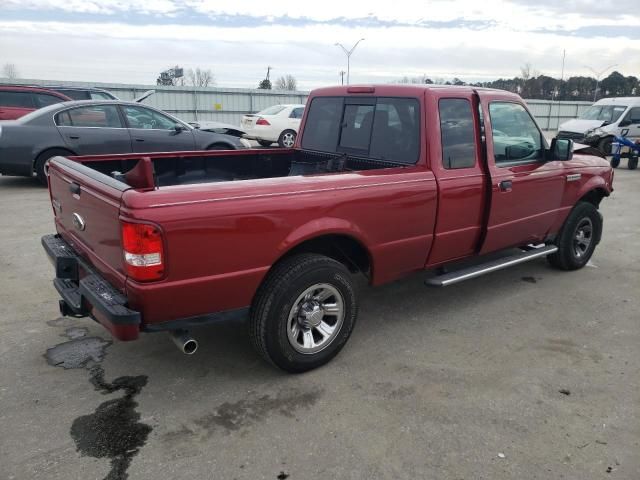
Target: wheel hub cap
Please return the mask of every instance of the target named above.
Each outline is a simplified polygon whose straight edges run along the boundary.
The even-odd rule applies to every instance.
[[[579,222],[574,236],[573,247],[576,258],[581,258],[587,253],[591,244],[593,236],[593,225],[590,218],[584,218]]]
[[[295,301],[289,313],[287,325],[287,337],[292,347],[298,352],[304,354],[311,354],[319,352],[328,346],[337,336],[344,320],[345,312],[343,297],[335,287],[329,284],[320,283],[311,286],[302,292]]]

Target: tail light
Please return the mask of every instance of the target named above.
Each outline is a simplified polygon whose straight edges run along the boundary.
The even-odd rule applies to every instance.
[[[256,125],[260,125],[269,126],[270,124],[267,120],[262,117],[261,117],[256,121]]]
[[[165,266],[164,261],[163,240],[161,232],[158,227],[148,224],[140,224],[136,223],[122,222],[122,238],[125,270],[129,276],[138,281],[148,281],[157,280],[163,277]]]

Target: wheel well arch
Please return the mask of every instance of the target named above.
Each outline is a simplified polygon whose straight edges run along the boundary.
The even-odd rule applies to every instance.
[[[67,147],[48,147],[43,149],[35,155],[32,161],[32,168],[35,169],[36,163],[41,156],[46,153],[52,151],[63,151],[67,152],[72,156],[76,156],[76,154],[72,150]]]
[[[373,262],[370,251],[358,240],[351,236],[343,234],[325,234],[307,239],[297,244],[282,254],[274,264],[275,265],[285,259],[297,254],[306,253],[314,253],[324,255],[334,259],[342,263],[353,273],[362,273],[370,282],[373,274]]]
[[[592,204],[596,207],[598,207],[603,198],[609,196],[609,192],[607,192],[604,188],[598,187],[593,189],[592,189],[583,195],[579,200],[579,201],[583,202],[587,202]]]
[[[231,144],[227,142],[221,141],[215,141],[207,146],[205,150],[209,150],[215,147],[224,147],[224,149],[230,149],[232,150],[236,148]]]

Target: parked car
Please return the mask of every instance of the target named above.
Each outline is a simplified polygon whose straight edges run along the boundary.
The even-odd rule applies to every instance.
[[[56,91],[65,95],[74,100],[118,100],[118,98],[110,92],[104,89],[89,87],[78,87],[54,85],[47,85],[43,87],[45,88]]]
[[[168,331],[184,353],[194,353],[198,343],[187,333],[190,326],[247,316],[251,341],[262,357],[289,372],[302,372],[325,364],[342,349],[354,329],[359,305],[355,276],[359,273],[374,286],[429,269],[428,285],[446,286],[533,259],[547,257],[553,267],[573,271],[587,264],[602,235],[601,200],[612,192],[613,170],[602,156],[573,150],[572,140],[554,139],[550,146],[520,96],[505,91],[459,87],[381,85],[333,87],[312,91],[294,149],[168,154],[111,155],[52,159],[49,184],[57,234],[43,237],[43,246],[54,263],[62,315],[91,316],[120,340],[135,340],[141,332]],[[504,295],[489,288],[486,295]]]
[[[42,183],[46,185],[45,167],[51,157],[62,155],[69,156],[93,154],[173,151],[246,148],[246,142],[234,136],[199,130],[160,110],[133,102],[111,101],[71,101],[45,107],[14,121],[0,122],[0,173],[4,175],[31,176],[34,172]]]
[[[256,140],[261,145],[267,147],[277,142],[280,147],[289,148],[293,147],[297,136],[304,110],[304,104],[285,104],[283,105],[274,105],[255,114],[250,114],[244,115],[241,121],[241,128],[246,131],[245,138]]]
[[[57,92],[37,87],[31,87],[0,85],[0,120],[12,120],[17,119],[37,109],[53,104],[71,100],[69,97]]]
[[[597,147],[606,155],[610,155],[612,151],[612,146],[615,136],[627,137],[633,140],[640,140],[640,97],[619,97],[615,98],[607,98],[600,100],[590,107],[577,119],[567,121],[559,126],[558,138],[568,138],[578,142]]]

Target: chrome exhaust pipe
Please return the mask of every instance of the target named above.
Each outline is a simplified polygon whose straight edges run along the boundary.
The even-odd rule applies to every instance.
[[[196,353],[198,346],[198,342],[191,336],[187,330],[175,330],[170,332],[171,338],[176,345],[184,354],[189,355]]]

